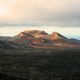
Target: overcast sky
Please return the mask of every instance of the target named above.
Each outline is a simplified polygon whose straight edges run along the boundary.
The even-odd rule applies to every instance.
[[[54,26],[61,28],[59,27],[66,27],[71,29],[72,31],[74,27],[75,28],[76,32],[78,35],[79,37],[80,33],[80,32],[76,31],[79,30],[80,28],[80,8],[79,10],[80,6],[80,0],[0,0],[0,25],[1,29],[0,27],[1,30],[4,29],[3,27],[7,26],[11,28],[12,26],[16,26],[17,27],[22,26],[22,29],[24,24],[27,28],[30,26],[34,26],[35,28],[35,25],[39,26],[38,29],[41,26],[47,26],[47,28],[51,28],[49,27],[51,26],[55,27]],[[67,34],[66,31],[65,33]],[[16,27],[15,29],[17,29]]]
[[[10,24],[11,25],[18,24],[33,25],[49,25],[64,26],[80,26],[80,0],[0,0],[0,23],[3,23],[1,24],[5,23],[4,25]]]

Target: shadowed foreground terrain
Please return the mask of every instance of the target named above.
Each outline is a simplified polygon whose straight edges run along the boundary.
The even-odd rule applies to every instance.
[[[78,49],[71,48],[73,49],[65,48],[67,49],[62,48],[46,49],[38,49],[29,48],[21,50],[17,49],[0,49],[0,80],[80,80],[80,49],[76,48]]]

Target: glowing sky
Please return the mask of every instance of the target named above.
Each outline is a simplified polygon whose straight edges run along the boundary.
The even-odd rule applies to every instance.
[[[0,35],[3,36],[14,36],[18,34],[23,31],[28,30],[43,30],[50,34],[54,32],[57,32],[69,38],[73,38],[80,39],[80,34],[79,36],[80,32],[80,28],[76,29],[75,27],[71,28],[73,27],[67,28],[69,27],[59,27],[53,26],[55,27],[51,26],[37,26],[33,27],[31,26],[25,27],[27,26],[21,27],[23,26],[17,27],[14,26],[10,27],[4,27],[0,28]],[[77,30],[77,31],[76,32],[76,30]]]
[[[52,28],[53,28],[53,32],[55,28],[57,30],[55,31],[61,32],[66,35],[71,35],[78,36],[79,38],[80,32],[80,8],[79,10],[80,4],[80,0],[0,0],[0,35],[14,35],[16,33],[21,31],[25,29],[23,26],[24,25],[26,26],[26,30],[28,27],[29,29],[32,28],[28,26],[34,26],[32,27],[36,28],[34,25],[37,25],[38,30],[39,29],[41,29],[41,26],[46,26],[45,30],[51,31],[52,33]],[[66,28],[70,31],[68,32],[66,29]],[[64,31],[64,27],[66,27],[65,29],[65,30]],[[5,30],[6,28],[7,26],[7,30]],[[52,27],[50,26],[54,26]],[[13,27],[14,26],[16,27]],[[16,29],[13,29],[14,28]]]
[[[42,25],[53,25],[68,26],[68,25],[73,26],[79,26],[80,24],[80,8],[79,10],[80,4],[80,0],[0,0],[0,21],[4,23],[15,23],[13,24],[18,23],[16,24],[23,23],[33,24]]]

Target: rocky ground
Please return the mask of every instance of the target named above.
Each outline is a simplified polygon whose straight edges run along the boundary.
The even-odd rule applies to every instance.
[[[33,49],[29,48],[25,50],[7,49],[0,50],[0,80],[80,80],[80,49],[76,48],[78,49],[72,49],[66,48],[68,49],[62,48],[57,49],[59,48],[53,49]]]

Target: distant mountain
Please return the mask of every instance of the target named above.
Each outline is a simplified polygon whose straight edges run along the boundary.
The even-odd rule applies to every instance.
[[[0,36],[0,40],[3,41],[5,41],[11,38],[12,37],[6,36]]]
[[[7,48],[12,49],[10,48],[14,49],[12,48],[17,48],[16,44],[10,41],[7,41],[12,37],[6,36],[0,36],[0,48],[5,48],[9,49]]]
[[[0,41],[0,48],[12,49],[17,48],[18,44],[17,46],[15,43],[8,41]],[[19,48],[19,47],[18,46],[18,48]]]
[[[74,43],[80,44],[80,40],[79,40],[72,38],[69,40]]]
[[[10,41],[17,44],[22,45],[25,47],[31,47],[42,48],[46,48],[61,47],[80,47],[80,44],[78,43],[80,43],[79,40],[78,40],[69,39],[62,35],[57,32],[53,32],[52,34],[49,34],[44,31],[34,30],[28,30],[24,31],[13,37],[8,40]],[[79,41],[77,42],[75,41]]]
[[[28,30],[21,32],[17,35],[13,37],[5,37],[1,36],[0,39],[0,48],[17,48],[17,49],[30,47],[39,48],[47,48],[62,47],[80,47],[80,40],[74,39],[73,38],[69,39],[66,37],[57,32],[53,32],[52,34],[48,34],[47,32],[38,30]]]

